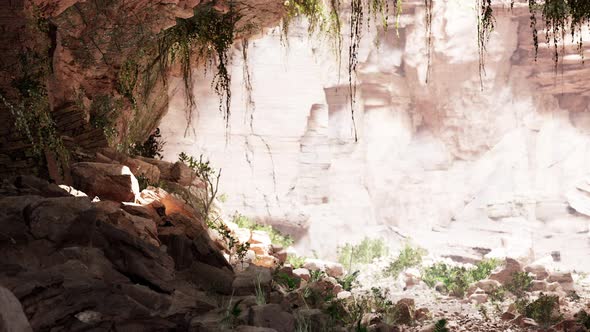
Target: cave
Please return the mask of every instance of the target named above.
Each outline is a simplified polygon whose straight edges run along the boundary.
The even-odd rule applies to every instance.
[[[590,327],[590,123],[587,56],[590,52],[590,5],[583,0],[98,0],[4,0],[0,10],[0,331],[246,331],[250,332],[365,331],[589,331]]]

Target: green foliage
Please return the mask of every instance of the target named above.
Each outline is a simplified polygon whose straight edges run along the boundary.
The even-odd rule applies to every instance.
[[[433,332],[450,332],[450,331],[447,327],[447,320],[443,318],[443,319],[438,320],[435,324]]]
[[[351,291],[353,287],[357,282],[358,277],[360,273],[358,270],[351,273],[346,274],[346,275],[339,279],[338,280],[339,284],[341,285],[343,290],[350,291]]]
[[[298,288],[300,284],[300,279],[298,278],[292,277],[287,274],[283,272],[279,272],[275,274],[275,281],[279,284],[284,286],[290,291],[294,290]]]
[[[134,91],[138,81],[139,73],[139,67],[136,61],[129,59],[124,62],[120,69],[118,73],[117,82],[117,90],[120,94],[126,98],[134,105],[136,104],[136,100],[134,95]]]
[[[258,275],[255,282],[255,292],[256,304],[258,305],[262,305],[266,304],[266,296],[264,291],[262,288],[261,284],[260,275]]]
[[[423,270],[422,280],[432,288],[438,282],[442,282],[450,293],[451,294],[458,297],[463,297],[467,289],[471,283],[487,278],[495,267],[498,266],[498,262],[494,260],[484,260],[476,264],[474,268],[467,268],[463,266],[450,266],[444,263],[440,262],[428,267]]]
[[[273,244],[281,246],[284,248],[291,246],[294,242],[294,240],[291,236],[283,234],[269,225],[264,225],[258,224],[254,222],[247,217],[236,212],[232,218],[232,221],[237,224],[241,228],[246,228],[252,230],[256,230],[265,231],[269,236]]]
[[[166,142],[161,139],[160,129],[156,127],[156,129],[148,138],[145,142],[141,143],[136,143],[131,146],[129,153],[132,155],[138,155],[143,157],[152,158],[163,159],[163,148]]]
[[[422,258],[426,253],[425,249],[418,248],[414,248],[406,244],[399,254],[395,260],[391,261],[389,265],[384,269],[384,275],[387,276],[397,277],[399,273],[408,268],[417,266],[422,263]]]
[[[306,259],[305,257],[293,255],[289,254],[286,262],[292,266],[295,269],[303,267],[303,265]]]
[[[563,315],[559,311],[559,296],[552,296],[541,293],[540,297],[534,301],[528,304],[525,308],[524,313],[526,317],[534,319],[541,327],[546,328],[555,324],[559,322],[563,319]]]
[[[531,287],[533,279],[527,272],[514,272],[512,276],[511,280],[502,287],[506,290],[511,293],[518,298],[526,297],[526,293]]]
[[[41,158],[45,151],[56,152],[62,162],[67,162],[69,155],[58,132],[50,113],[50,107],[45,84],[46,77],[49,73],[48,58],[32,50],[28,50],[18,55],[18,62],[15,70],[19,75],[13,78],[11,82],[12,87],[16,90],[16,94],[10,96],[0,92],[0,101],[8,110],[13,117],[16,130],[30,142],[33,153]]]
[[[579,324],[583,326],[587,329],[590,329],[590,316],[586,311],[582,310],[580,312],[575,315],[576,319]]]
[[[493,31],[495,27],[495,19],[493,15],[493,11],[492,7],[491,0],[477,0],[478,12],[478,23],[477,27],[478,35],[478,43],[479,65],[480,84],[483,91],[483,75],[485,75],[485,56],[487,52],[487,44],[489,40],[490,36]]]
[[[359,244],[353,245],[348,243],[343,246],[345,247],[338,248],[338,261],[343,265],[348,267],[348,270],[351,270],[355,264],[370,264],[374,259],[382,257],[388,254],[389,250],[383,239],[370,239],[366,237]]]
[[[225,308],[224,315],[221,324],[224,328],[231,329],[235,326],[242,311],[239,306],[243,299],[241,299],[233,303],[233,297],[232,297]]]
[[[90,124],[95,128],[102,128],[106,138],[110,146],[116,140],[117,132],[114,126],[115,124],[117,113],[122,109],[123,105],[121,101],[108,95],[98,95],[93,98],[90,108]]]
[[[362,325],[362,319],[365,314],[371,313],[379,315],[386,324],[394,325],[398,323],[400,316],[399,307],[391,301],[388,291],[373,286],[370,291],[365,291],[360,293],[356,293],[347,300],[341,300],[335,299],[329,302],[326,307],[327,312],[333,322],[337,322],[344,325],[350,329],[357,331],[366,330],[366,326]]]
[[[192,107],[195,104],[191,74],[194,51],[201,61],[216,61],[216,73],[213,80],[212,85],[219,98],[219,109],[223,114],[227,127],[229,123],[231,96],[230,84],[231,78],[228,68],[230,49],[233,44],[236,34],[243,31],[236,31],[236,23],[242,18],[231,2],[228,13],[221,13],[209,5],[199,6],[195,8],[193,17],[185,19],[177,19],[176,25],[162,32],[159,38],[159,50],[162,67],[167,68],[169,64],[175,61],[180,62],[185,88],[186,100],[189,111],[188,121],[190,125]],[[247,26],[248,30],[253,27]]]

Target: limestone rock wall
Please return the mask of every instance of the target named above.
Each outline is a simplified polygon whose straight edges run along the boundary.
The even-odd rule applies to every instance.
[[[442,253],[479,254],[488,252],[537,259],[560,250],[563,264],[580,268],[589,263],[583,253],[589,249],[588,218],[570,207],[567,196],[588,174],[590,114],[587,109],[586,68],[576,57],[574,47],[567,45],[564,61],[556,75],[550,49],[541,43],[537,63],[534,59],[527,9],[518,7],[513,10],[496,8],[497,27],[489,40],[482,89],[480,82],[475,11],[463,1],[435,1],[431,66],[427,77],[424,8],[412,3],[405,7],[398,29],[366,32],[361,47],[355,116],[359,139],[354,141],[346,68],[346,50],[340,70],[324,39],[307,39],[304,23],[291,29],[288,48],[282,47],[279,32],[274,30],[249,43],[247,62],[252,81],[252,104],[244,87],[244,60],[238,43],[233,57],[232,76],[233,108],[228,131],[217,109],[217,97],[210,91],[210,75],[195,75],[198,114],[184,135],[185,110],[181,80],[172,78],[169,109],[160,126],[166,141],[166,159],[174,160],[181,151],[209,156],[213,165],[223,168],[221,191],[227,195],[226,210],[235,210],[277,225],[297,236],[302,249],[333,255],[336,246],[368,236],[382,236],[395,246],[410,238],[428,249]]]

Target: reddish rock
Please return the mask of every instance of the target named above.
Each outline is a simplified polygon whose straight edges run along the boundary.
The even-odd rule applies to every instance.
[[[133,202],[139,193],[139,186],[137,180],[128,167],[120,165],[112,164],[81,162],[72,165],[71,169],[74,187],[86,193],[91,197],[97,196],[102,199],[111,200],[119,202]]]

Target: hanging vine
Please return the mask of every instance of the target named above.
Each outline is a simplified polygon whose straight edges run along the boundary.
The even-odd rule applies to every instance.
[[[243,69],[244,87],[246,94],[246,109],[245,116],[248,116],[249,112],[249,125],[251,130],[253,130],[253,116],[255,108],[255,103],[253,99],[252,93],[253,87],[252,89],[251,74],[249,68],[248,54],[249,42],[245,37],[242,41],[242,51]]]
[[[479,68],[479,76],[481,88],[483,91],[483,76],[485,76],[485,58],[487,51],[487,44],[494,29],[496,21],[493,15],[491,0],[476,0],[478,20],[477,26],[478,42]]]
[[[187,129],[192,119],[192,110],[195,104],[192,75],[193,62],[203,62],[211,64],[215,61],[216,71],[211,84],[219,99],[219,110],[223,115],[227,129],[229,125],[231,98],[231,77],[228,69],[229,61],[229,51],[236,35],[236,24],[242,17],[231,3],[229,11],[224,14],[217,11],[211,6],[196,7],[193,17],[186,19],[178,19],[175,26],[162,32],[158,41],[158,48],[160,69],[165,71],[174,61],[179,61],[185,91],[187,111]]]
[[[430,77],[431,65],[431,61],[432,39],[432,28],[433,6],[433,0],[424,0],[425,8],[426,11],[425,16],[425,37],[427,56],[426,84],[428,82]]]
[[[349,58],[348,63],[349,85],[350,98],[351,114],[354,134],[355,142],[358,141],[358,137],[354,112],[355,114],[356,92],[356,73],[358,62],[358,53],[361,40],[363,17],[363,5],[362,0],[351,0],[350,32]]]

